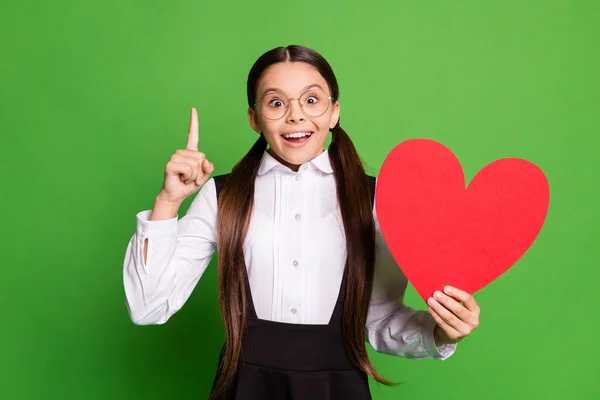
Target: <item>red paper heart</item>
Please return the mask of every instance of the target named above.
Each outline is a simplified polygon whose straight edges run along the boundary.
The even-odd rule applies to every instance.
[[[479,171],[466,190],[463,170],[456,156],[444,145],[428,139],[411,139],[395,147],[383,163],[378,179],[376,194],[376,209],[382,233],[396,262],[424,300],[430,297],[435,290],[443,290],[445,285],[451,285],[472,294],[491,282],[511,267],[529,248],[537,236],[545,220],[549,201],[549,186],[545,175],[537,166],[523,159],[509,158],[494,161]]]

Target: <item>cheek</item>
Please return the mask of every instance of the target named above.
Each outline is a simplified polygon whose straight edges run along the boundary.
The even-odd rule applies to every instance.
[[[263,118],[258,118],[258,123],[260,127],[260,128],[266,137],[271,132],[275,132],[277,128],[277,121],[275,121],[267,120]]]
[[[330,131],[331,116],[331,112],[327,115],[322,116],[317,120],[315,120],[315,123],[318,127],[320,132],[324,132],[326,133]]]
[[[283,129],[277,121],[263,121],[262,126],[263,130],[263,134],[270,146],[275,138],[279,136],[282,129]]]

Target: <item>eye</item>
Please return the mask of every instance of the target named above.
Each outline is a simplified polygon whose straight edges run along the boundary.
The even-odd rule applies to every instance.
[[[306,99],[306,104],[315,104],[319,101],[317,97],[315,96],[311,96]]]
[[[269,102],[269,106],[271,107],[275,107],[275,108],[284,106],[284,102],[282,100],[275,98],[276,99],[271,99]]]

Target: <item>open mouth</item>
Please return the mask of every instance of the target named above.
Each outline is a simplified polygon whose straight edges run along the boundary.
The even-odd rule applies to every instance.
[[[304,132],[300,132],[288,134],[285,134],[282,136],[287,143],[294,146],[300,146],[304,144],[311,138],[314,133],[311,131],[308,131]]]

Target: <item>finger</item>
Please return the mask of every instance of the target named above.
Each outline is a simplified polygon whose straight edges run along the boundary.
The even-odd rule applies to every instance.
[[[211,174],[214,170],[214,166],[211,162],[206,159],[205,158],[202,164],[203,171],[207,174]]]
[[[214,170],[214,165],[206,159],[204,159],[202,163],[202,167],[203,175],[201,176],[199,175],[196,179],[196,184],[200,186],[202,180],[206,180],[206,177],[210,175]]]
[[[459,332],[467,332],[470,330],[467,324],[436,300],[432,296],[428,301],[429,306],[452,328]]]
[[[200,169],[202,164],[205,159],[203,153],[198,152],[182,151],[178,150],[172,157],[171,159],[176,162],[183,162],[188,163],[195,168]],[[188,155],[193,154],[195,155]]]
[[[172,161],[167,164],[166,170],[169,175],[179,175],[182,180],[189,180],[193,175],[193,170],[192,166],[186,163],[181,162]]]
[[[171,159],[175,162],[178,162],[188,164],[192,167],[193,173],[184,182],[185,184],[189,184],[195,181],[196,185],[200,185],[203,180],[207,174],[206,169],[208,168],[206,165],[207,161],[204,154],[200,152],[195,152],[187,150],[177,150],[173,155]]]
[[[439,326],[444,330],[448,337],[453,338],[457,338],[461,337],[461,333],[453,328],[442,318],[440,316],[437,312],[430,307],[428,311]]]
[[[188,139],[186,149],[189,150],[198,150],[198,121],[197,110],[194,108],[192,108],[190,120],[190,124],[188,134]]]
[[[477,304],[472,295],[462,290],[455,288],[451,286],[446,286],[443,291],[448,295],[460,301],[464,304],[464,307],[470,311],[479,313],[479,308]]]
[[[457,316],[462,320],[466,322],[469,320],[473,313],[467,309],[460,303],[456,299],[436,290],[433,296],[440,303],[447,309]]]
[[[174,154],[176,154],[193,157],[198,158],[206,158],[205,154],[197,150],[179,149],[177,149]]]

